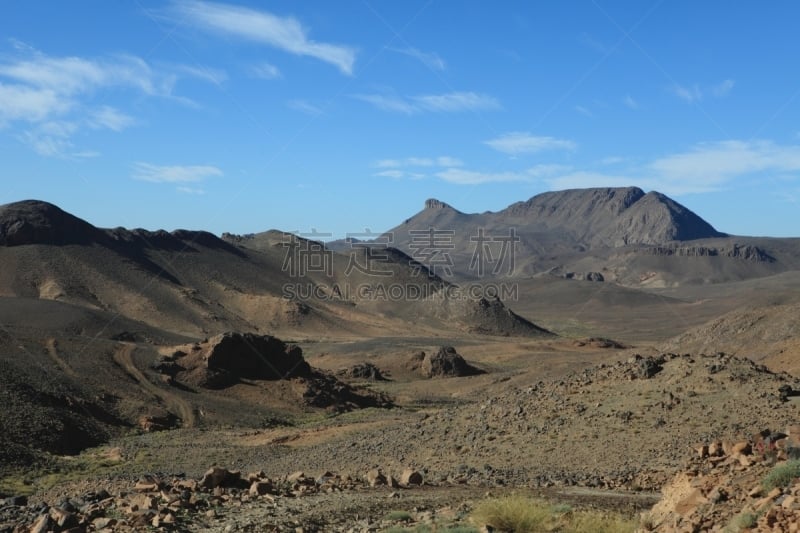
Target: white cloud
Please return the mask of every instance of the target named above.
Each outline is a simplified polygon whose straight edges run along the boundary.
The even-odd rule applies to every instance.
[[[696,84],[690,87],[689,87],[676,84],[671,87],[671,91],[680,98],[689,103],[697,102],[702,100],[703,95],[699,88]]]
[[[356,53],[354,49],[348,46],[317,42],[309,39],[307,29],[295,18],[278,16],[266,11],[231,5],[195,0],[186,0],[174,2],[172,11],[191,23],[203,28],[271,46],[296,55],[312,57],[336,66],[340,71],[348,75],[352,74]]]
[[[578,105],[574,106],[575,111],[585,116],[592,118],[594,117],[594,114],[588,109],[582,106]]]
[[[462,185],[471,185],[487,183],[502,182],[529,181],[530,177],[524,173],[508,172],[496,173],[471,171],[463,169],[450,168],[440,172],[435,175],[446,182]]]
[[[455,167],[462,166],[463,162],[456,158],[445,156],[441,156],[436,159],[437,165],[444,167]]]
[[[95,129],[99,129],[103,128],[118,132],[123,130],[129,127],[135,123],[135,119],[110,106],[103,106],[91,112],[88,121],[89,125]]]
[[[228,78],[227,74],[224,70],[216,69],[205,66],[199,66],[179,65],[174,68],[177,71],[191,77],[202,80],[217,86],[222,85]]]
[[[376,94],[355,94],[353,97],[371,104],[375,107],[382,110],[407,114],[413,114],[425,111],[434,112],[454,112],[492,110],[502,109],[499,101],[493,97],[472,92],[452,92],[443,94],[421,95],[405,98],[392,95]]]
[[[736,178],[764,172],[775,173],[788,173],[800,171],[800,145],[778,145],[770,141],[748,141],[732,140],[699,144],[688,151],[659,158],[650,164],[649,168],[655,175],[659,186],[672,191],[703,192],[717,189]]]
[[[437,173],[436,176],[444,181],[455,184],[462,185],[473,185],[489,183],[506,182],[532,182],[552,175],[567,168],[560,165],[539,165],[517,172],[489,172],[473,171],[457,168],[449,168]]]
[[[697,83],[690,86],[686,86],[675,84],[669,88],[671,92],[686,102],[691,103],[700,102],[709,94],[717,98],[725,97],[729,94],[735,85],[735,81],[731,79],[726,79],[721,82],[710,87],[705,87],[701,88]]]
[[[191,187],[183,186],[175,187],[177,191],[185,194],[194,195],[203,195],[207,192],[203,189]]]
[[[486,110],[496,110],[501,108],[499,101],[493,97],[487,95],[470,92],[453,92],[445,94],[416,96],[413,99],[419,107],[430,111],[443,112],[475,111]]]
[[[635,110],[639,109],[639,103],[628,94],[623,98],[623,103],[629,108],[633,110]]]
[[[385,170],[376,173],[373,175],[380,177],[386,177],[396,179],[402,178],[407,175],[405,171],[399,170]]]
[[[256,77],[261,79],[270,80],[282,78],[282,74],[279,69],[275,66],[271,64],[267,63],[261,63],[261,64],[252,66],[250,69],[251,74]]]
[[[298,99],[293,100],[289,100],[286,104],[288,108],[310,115],[314,116],[318,116],[324,114],[323,110],[316,106],[304,100]]]
[[[451,167],[462,166],[463,162],[456,158],[448,156],[440,156],[435,158],[427,157],[409,157],[401,159],[389,159],[379,160],[374,166],[381,168],[417,167]]]
[[[41,129],[25,130],[17,136],[19,140],[33,149],[37,154],[47,157],[63,157],[67,155],[73,146],[68,137],[57,133],[49,134]]]
[[[787,181],[794,180],[800,171],[800,145],[779,145],[770,141],[748,141],[734,140],[727,141],[700,143],[686,151],[664,156],[639,166],[620,169],[613,174],[586,170],[571,171],[551,176],[546,180],[550,187],[556,189],[584,187],[625,186],[633,184],[673,195],[679,195],[710,192],[729,187],[738,180],[763,174],[771,176],[790,176]]]
[[[633,182],[632,178],[625,176],[586,171],[576,171],[559,175],[546,180],[551,189],[556,190],[597,187],[624,187],[631,186]],[[638,183],[642,183],[640,179]]]
[[[50,116],[66,113],[75,103],[63,98],[56,92],[50,89],[37,88],[21,85],[7,85],[0,82],[0,127],[11,121],[23,120],[34,122],[43,120]]]
[[[121,131],[136,123],[132,117],[109,104],[96,106],[93,102],[98,92],[121,87],[148,96],[158,96],[188,102],[172,94],[175,83],[181,75],[211,81],[220,79],[225,73],[181,65],[171,67],[172,71],[157,71],[141,58],[128,55],[119,55],[95,59],[76,57],[57,57],[49,56],[27,45],[13,41],[16,57],[0,59],[0,128],[12,127],[16,122],[25,124],[15,138],[32,147],[39,155],[54,156],[65,156],[72,147],[70,136],[83,127]],[[72,124],[69,134],[63,130],[52,132],[53,124]]]
[[[377,94],[355,94],[354,97],[370,104],[379,109],[386,111],[408,114],[412,114],[418,112],[419,110],[416,106],[405,100],[396,97]]]
[[[191,183],[204,181],[205,179],[222,176],[223,172],[218,168],[214,166],[203,165],[181,166],[177,165],[173,166],[160,166],[142,162],[134,163],[134,167],[132,176],[134,179],[156,183]]]
[[[735,84],[734,80],[727,79],[712,88],[712,93],[717,97],[723,97],[727,95],[733,88]]]
[[[438,54],[431,52],[424,52],[416,48],[409,47],[407,48],[389,48],[391,51],[406,55],[415,59],[416,59],[432,70],[442,71],[446,69],[446,65],[443,59]]]
[[[552,150],[572,150],[576,148],[576,144],[573,141],[546,136],[535,136],[527,132],[511,132],[490,140],[483,143],[498,151],[511,155],[515,155]]]
[[[396,179],[404,178],[413,179],[422,179],[427,175],[413,170],[424,168],[452,169],[462,166],[463,162],[456,158],[448,156],[440,156],[438,157],[409,157],[401,159],[386,159],[377,161],[374,166],[380,169],[386,169],[375,173],[374,176],[381,177],[386,177]]]

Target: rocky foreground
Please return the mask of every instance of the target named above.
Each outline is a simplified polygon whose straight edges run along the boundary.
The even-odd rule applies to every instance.
[[[322,495],[333,497],[345,493],[357,493],[380,487],[384,489],[379,495],[384,499],[401,499],[400,491],[422,486],[424,481],[421,472],[407,468],[396,476],[374,469],[359,477],[325,472],[317,477],[298,472],[276,479],[269,478],[264,472],[243,473],[214,466],[200,478],[146,476],[112,493],[107,489],[91,490],[78,496],[66,497],[52,505],[42,501],[31,503],[24,496],[0,500],[0,533],[82,533],[95,531],[104,533],[147,530],[166,531],[277,531],[380,530],[391,525],[392,517],[360,520],[356,515],[330,515],[324,521],[305,514],[315,503],[297,504],[302,500]],[[360,527],[352,530],[356,522]]]
[[[643,516],[642,530],[664,533],[734,532],[743,531],[770,532],[800,532],[800,432],[800,426],[791,426],[784,432],[765,430],[747,439],[737,441],[723,440],[697,446],[695,456],[686,468],[664,487],[662,500],[649,512]]]

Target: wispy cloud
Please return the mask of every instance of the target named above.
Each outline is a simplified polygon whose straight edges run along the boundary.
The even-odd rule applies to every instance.
[[[430,167],[434,166],[447,167],[463,166],[463,162],[456,158],[448,156],[440,156],[435,158],[425,157],[409,157],[401,159],[387,159],[381,160],[376,163],[376,167],[383,168],[414,167]]]
[[[143,162],[138,162],[134,164],[132,175],[134,179],[156,183],[192,183],[201,182],[209,178],[222,176],[223,172],[218,167],[205,165],[195,165],[183,166],[179,165],[167,166],[161,166]]]
[[[250,69],[250,73],[255,77],[267,80],[272,80],[282,78],[282,74],[280,70],[275,66],[271,64],[267,63],[262,63],[257,65],[253,65]]]
[[[594,117],[594,115],[590,110],[585,107],[580,105],[577,105],[573,107],[575,111],[587,117],[592,118]]]
[[[395,179],[399,179],[405,177],[407,173],[402,170],[385,170],[376,173],[373,175],[380,177],[386,177]]]
[[[72,151],[73,145],[69,140],[71,136],[78,127],[73,123],[55,121],[43,123],[36,127],[23,131],[17,135],[17,139],[27,145],[40,155],[47,157],[64,157]]]
[[[470,111],[483,111],[498,110],[502,108],[500,102],[492,96],[471,92],[452,92],[441,94],[421,95],[405,98],[393,95],[377,94],[357,94],[353,97],[371,104],[381,110],[406,114],[413,114],[425,111],[433,112],[448,113]]]
[[[713,95],[717,97],[722,97],[727,96],[733,88],[735,84],[734,80],[730,79],[726,79],[711,89]]]
[[[352,75],[356,54],[355,49],[349,46],[319,42],[310,39],[306,28],[294,17],[282,17],[263,10],[225,4],[195,0],[181,0],[175,2],[169,12],[192,24],[204,29],[233,36],[273,47],[295,55],[311,57],[336,66],[343,74]]]
[[[714,97],[719,98],[727,96],[732,90],[735,85],[735,81],[731,79],[726,79],[721,82],[712,86],[703,88],[697,84],[687,85],[674,84],[668,89],[675,95],[681,99],[689,103],[696,103],[701,101],[709,94]]]
[[[385,169],[375,173],[374,176],[398,179],[403,178],[420,179],[426,176],[419,171],[423,169],[443,169],[458,168],[464,164],[460,159],[449,156],[440,156],[438,157],[408,157],[400,159],[385,159],[377,161],[374,166],[380,169]]]
[[[196,195],[202,195],[207,194],[205,190],[200,188],[183,186],[179,186],[175,189],[183,194]]]
[[[89,125],[97,130],[103,128],[118,132],[123,130],[131,126],[135,123],[135,119],[110,106],[106,105],[92,111],[88,120]]]
[[[216,69],[204,66],[177,65],[174,69],[176,72],[184,74],[187,76],[202,80],[217,86],[222,85],[228,78],[227,74],[224,70]]]
[[[575,171],[557,175],[546,180],[546,182],[551,189],[556,190],[597,187],[626,187],[637,183],[644,185],[640,180],[638,181],[627,176],[588,171]]]
[[[733,140],[727,141],[699,143],[688,150],[663,156],[636,166],[623,167],[617,166],[614,173],[600,172],[592,170],[574,170],[549,177],[547,181],[550,187],[557,189],[581,187],[616,186],[638,185],[668,194],[679,195],[712,192],[731,186],[739,180],[750,177],[783,176],[785,181],[800,181],[800,145],[781,145],[765,140],[749,141]]]
[[[137,94],[186,101],[173,95],[174,84],[182,76],[210,80],[209,71],[178,65],[167,71],[156,69],[140,58],[128,55],[117,55],[103,58],[61,57],[50,56],[18,41],[13,41],[15,56],[0,60],[0,129],[22,124],[15,137],[41,155],[50,156],[75,156],[69,151],[74,147],[69,137],[82,128],[103,129],[119,132],[136,123],[131,116],[112,106],[94,104],[97,94],[103,91],[123,89]],[[63,128],[63,124],[70,124],[69,132]],[[54,123],[62,126],[54,129]]]
[[[474,171],[456,168],[450,168],[436,173],[436,176],[442,180],[453,184],[462,185],[474,185],[490,183],[507,182],[532,182],[552,175],[567,168],[559,165],[538,165],[518,172],[490,172]]]
[[[639,109],[639,104],[634,98],[629,95],[631,94],[626,94],[626,95],[623,99],[623,103],[630,109],[635,110]]]
[[[553,150],[572,150],[576,148],[576,144],[573,141],[546,136],[535,136],[527,132],[511,132],[490,140],[483,143],[498,151],[511,155],[516,155]]]
[[[689,86],[683,86],[675,83],[670,89],[676,96],[689,103],[697,102],[702,100],[703,94],[697,85]]]
[[[7,85],[0,82],[0,128],[10,122],[21,120],[35,122],[43,120],[50,116],[65,113],[75,104],[71,100],[63,98],[54,90],[20,85]]]
[[[765,140],[751,141],[731,140],[698,144],[690,150],[658,158],[649,165],[661,185],[672,190],[692,192],[703,192],[717,189],[739,177],[767,172],[774,174],[800,172],[800,145],[780,145]]]
[[[324,114],[322,109],[304,100],[300,99],[294,99],[287,102],[286,104],[290,109],[314,116],[318,116]]]
[[[419,111],[419,108],[413,104],[403,99],[392,96],[388,96],[379,94],[356,94],[352,97],[370,104],[379,109],[385,111],[407,114],[413,114]]]
[[[421,107],[427,110],[439,112],[478,111],[485,110],[497,110],[502,108],[498,100],[491,96],[470,92],[452,92],[444,94],[416,96],[413,100]]]
[[[460,185],[472,185],[488,183],[504,182],[527,181],[532,179],[523,172],[518,173],[514,172],[503,172],[497,173],[472,171],[464,169],[447,169],[440,172],[436,173],[437,177],[447,182]]]
[[[389,50],[398,53],[414,58],[432,70],[442,71],[446,69],[445,61],[437,54],[432,52],[424,52],[416,48],[409,47],[407,48],[389,48]]]

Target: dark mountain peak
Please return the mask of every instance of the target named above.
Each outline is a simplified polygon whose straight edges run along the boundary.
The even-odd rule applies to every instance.
[[[425,209],[454,209],[450,205],[440,200],[432,198],[425,201]]]
[[[36,200],[25,200],[0,206],[0,245],[11,246],[30,244],[52,244],[56,245],[71,244],[85,244],[104,239],[103,232],[82,219],[76,217],[47,202]]]
[[[616,245],[629,244],[658,244],[674,241],[686,241],[704,238],[723,237],[727,235],[716,230],[713,226],[689,209],[671,198],[656,191],[651,191],[640,199],[619,218],[615,231],[614,240]]]

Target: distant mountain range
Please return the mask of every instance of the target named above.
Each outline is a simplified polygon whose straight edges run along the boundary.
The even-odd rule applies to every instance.
[[[544,243],[555,242],[562,246],[591,248],[596,247],[615,247],[638,244],[655,245],[676,241],[682,241],[726,236],[687,208],[658,192],[645,193],[637,187],[622,188],[600,188],[568,190],[539,194],[526,201],[515,203],[500,211],[469,215],[460,212],[443,202],[433,199],[426,201],[425,209],[389,232],[401,237],[397,244],[405,244],[403,236],[408,230],[427,226],[439,229],[457,229],[459,233],[475,234],[478,228],[495,231],[515,228],[528,240],[540,240]]]
[[[577,279],[616,281],[624,285],[657,287],[688,283],[712,283],[766,276],[800,267],[800,239],[773,239],[733,236],[721,232],[689,209],[659,192],[646,193],[637,187],[577,189],[542,193],[522,202],[517,202],[498,212],[464,213],[440,200],[430,199],[425,202],[424,209],[382,235],[376,242],[388,243],[431,267],[435,273],[459,280],[493,277],[525,277],[547,274]],[[346,250],[350,244],[343,240],[328,244],[334,249]]]

